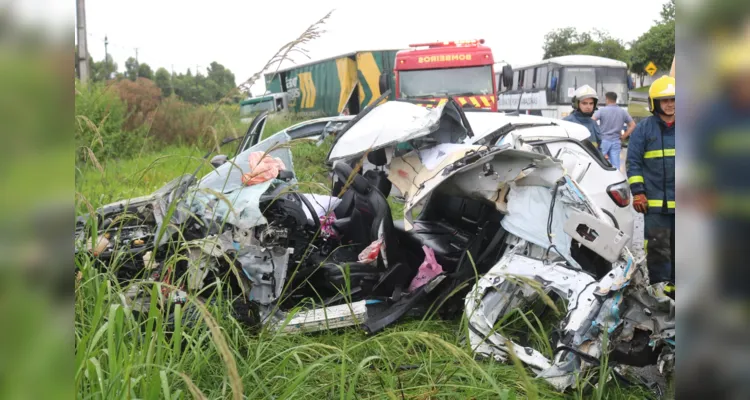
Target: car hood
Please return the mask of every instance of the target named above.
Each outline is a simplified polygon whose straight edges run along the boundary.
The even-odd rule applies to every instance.
[[[582,140],[587,139],[590,135],[589,131],[582,125],[567,121],[539,116],[527,115],[522,114],[518,115],[510,115],[503,113],[477,112],[466,112],[466,117],[472,129],[474,135],[469,142],[476,143],[489,135],[504,127],[529,127],[522,129],[518,129],[516,133],[526,139],[537,138],[570,138],[578,140]]]
[[[328,158],[329,162],[347,158],[359,157],[367,152],[386,147],[394,146],[400,143],[434,134],[444,133],[455,136],[465,136],[469,128],[462,121],[456,103],[449,102],[434,108],[428,108],[415,104],[403,101],[388,101],[365,112],[353,120],[350,125],[340,136],[332,148]]]

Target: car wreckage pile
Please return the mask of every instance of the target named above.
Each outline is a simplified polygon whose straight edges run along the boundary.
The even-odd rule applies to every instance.
[[[243,307],[239,320],[289,332],[302,332],[356,325],[372,334],[408,315],[422,315],[435,309],[444,317],[466,316],[469,322],[468,340],[477,354],[504,361],[512,354],[559,390],[575,386],[577,373],[596,366],[605,352],[620,370],[632,366],[657,365],[662,373],[672,373],[675,347],[674,301],[649,284],[644,264],[626,246],[630,238],[613,224],[557,159],[536,151],[502,127],[477,140],[461,108],[453,100],[431,109],[403,101],[390,101],[365,109],[338,134],[327,159],[336,179],[330,196],[299,193],[287,136],[284,130],[246,150],[198,180],[194,174],[179,177],[151,195],[107,205],[92,215],[79,216],[76,228],[76,252],[113,271],[126,283],[143,279],[165,282],[181,289],[169,292],[173,302],[185,301],[186,293],[198,294],[217,278],[226,278]],[[564,302],[567,308],[552,337],[552,360],[529,344],[515,343],[496,330],[496,323],[513,310],[527,310],[541,298]],[[386,198],[395,185],[405,200],[405,220],[394,222]],[[125,294],[134,310],[148,306],[148,292],[133,283]]]

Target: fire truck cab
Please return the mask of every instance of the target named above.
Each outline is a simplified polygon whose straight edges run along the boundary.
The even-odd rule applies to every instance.
[[[394,70],[395,76],[395,98],[411,100],[428,107],[445,103],[450,95],[465,108],[470,107],[497,111],[497,93],[494,70],[494,61],[491,49],[483,44],[485,39],[477,40],[410,44],[411,49],[399,51],[396,55]]]

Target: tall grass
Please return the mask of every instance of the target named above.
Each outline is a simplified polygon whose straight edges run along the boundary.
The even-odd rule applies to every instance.
[[[121,291],[110,275],[94,270],[92,260],[83,259],[79,264],[82,274],[76,285],[76,366],[75,380],[78,398],[183,398],[188,396],[202,398],[232,397],[289,399],[338,398],[513,398],[518,388],[514,383],[517,378],[516,371],[505,365],[479,363],[461,348],[450,324],[432,321],[415,331],[411,322],[370,337],[351,329],[312,335],[289,336],[267,332],[255,336],[229,316],[229,303],[220,298],[210,304],[202,304],[192,297],[185,306],[175,306],[176,322],[191,308],[198,318],[171,325],[153,300],[147,314],[139,316],[126,306]],[[147,286],[154,300],[160,296],[159,283]],[[560,398],[548,390],[541,390],[541,398]]]
[[[110,272],[100,270],[96,260],[83,254],[76,259],[78,274],[75,285],[75,375],[76,397],[84,399],[151,398],[346,399],[472,399],[565,398],[543,382],[530,377],[523,366],[475,360],[464,339],[465,322],[436,320],[404,321],[370,337],[353,327],[312,334],[287,335],[268,330],[252,331],[233,318],[231,300],[219,289],[206,302],[190,294],[185,304],[172,305],[165,301],[163,290],[171,287],[159,282],[139,281],[149,302],[146,312],[136,312],[125,295],[125,283],[121,286]],[[148,194],[180,174],[191,172],[203,162],[197,157],[225,136],[241,136],[246,128],[232,121],[239,120],[232,106],[209,106],[196,110],[171,99],[161,99],[158,104],[130,102],[103,86],[90,86],[77,92],[79,162],[76,172],[77,209],[80,213],[113,201]],[[291,144],[296,175],[304,191],[330,193],[330,181],[323,165],[331,139],[321,147],[308,141]],[[328,15],[281,49],[267,64],[287,59],[299,43],[305,43],[321,34],[317,27]],[[271,117],[264,132],[270,135],[298,121],[294,116],[278,116]],[[549,334],[538,318],[535,335],[541,338]],[[395,219],[402,215],[402,204],[391,202]],[[611,398],[623,397],[608,387],[601,392]],[[225,282],[218,280],[208,287],[222,289]],[[233,145],[216,151],[232,155]],[[261,75],[257,74],[242,84],[249,85]],[[173,267],[178,256],[164,261]]]

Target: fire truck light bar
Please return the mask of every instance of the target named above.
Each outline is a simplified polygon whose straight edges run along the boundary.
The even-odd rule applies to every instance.
[[[480,44],[484,44],[485,40],[483,39],[479,39],[477,40],[450,41],[442,42],[425,43],[413,44],[408,45],[411,47],[429,47],[431,48],[444,47],[473,46]]]

